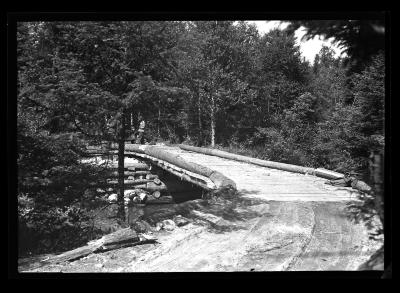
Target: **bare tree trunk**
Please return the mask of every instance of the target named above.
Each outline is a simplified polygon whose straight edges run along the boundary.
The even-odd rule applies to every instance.
[[[125,221],[125,213],[124,190],[124,168],[125,136],[125,114],[123,114],[121,118],[121,122],[119,134],[118,139],[118,187],[119,191],[118,196],[118,213],[117,215],[120,220]]]
[[[374,185],[375,197],[375,206],[380,218],[382,225],[384,225],[384,200],[383,195],[384,189],[383,191],[384,173],[383,175],[384,167],[384,157],[383,152],[371,152],[371,164],[372,180]]]
[[[211,147],[214,147],[215,145],[215,101],[213,96],[211,95],[211,129]]]
[[[161,115],[161,103],[160,98],[159,96],[158,105],[158,118],[157,131],[157,135],[159,139],[160,137],[160,131]]]
[[[279,94],[278,99],[278,107],[279,111],[278,109],[279,112],[281,108],[281,98]]]
[[[198,94],[198,116],[199,130],[199,134],[198,145],[201,146],[202,144],[203,131],[202,127],[201,112],[201,97],[199,92]]]

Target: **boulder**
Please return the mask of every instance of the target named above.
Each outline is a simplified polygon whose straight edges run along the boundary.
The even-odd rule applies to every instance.
[[[180,227],[188,224],[189,222],[190,221],[186,218],[180,215],[176,215],[178,216],[174,216],[173,220],[176,225],[176,226]]]
[[[142,192],[138,194],[139,198],[140,198],[141,202],[144,202],[147,198],[148,195],[144,192]]]
[[[108,199],[110,202],[114,202],[117,201],[117,194],[114,193],[112,194],[108,197]]]
[[[162,221],[163,229],[167,231],[173,231],[176,227],[176,225],[174,221],[169,219],[167,220]]]
[[[351,187],[355,189],[357,189],[363,192],[369,192],[371,191],[371,187],[369,186],[364,182],[360,180],[354,179],[351,184]]]
[[[158,222],[160,223],[157,223],[154,229],[156,231],[160,231],[163,227],[163,223],[162,222]]]

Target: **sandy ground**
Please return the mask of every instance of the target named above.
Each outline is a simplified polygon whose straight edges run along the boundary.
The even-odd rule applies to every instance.
[[[92,255],[73,262],[54,265],[49,265],[38,268],[20,268],[21,271],[40,272],[172,272],[235,271],[285,271],[356,270],[363,263],[381,246],[382,242],[369,240],[365,227],[361,224],[355,224],[348,220],[344,211],[345,203],[339,202],[294,202],[262,201],[243,197],[232,200],[219,199],[210,204],[197,204],[188,216],[191,223],[182,227],[178,227],[173,231],[152,232],[158,238],[158,243],[125,248]]]

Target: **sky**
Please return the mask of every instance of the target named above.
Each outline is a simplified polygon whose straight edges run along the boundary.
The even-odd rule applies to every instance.
[[[295,33],[295,37],[297,38],[297,43],[300,47],[301,54],[312,64],[314,60],[315,56],[321,49],[323,44],[331,47],[335,52],[337,58],[340,54],[342,50],[333,44],[331,39],[325,41],[316,36],[312,39],[307,41],[301,41],[301,38],[304,36],[305,32],[304,28],[300,27]],[[255,24],[258,29],[259,33],[262,35],[266,33],[275,28],[283,29],[287,27],[288,22],[276,21],[246,21],[249,23]]]

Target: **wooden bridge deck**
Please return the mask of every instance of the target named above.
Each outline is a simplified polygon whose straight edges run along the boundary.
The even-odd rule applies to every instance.
[[[266,200],[285,201],[347,201],[356,200],[356,191],[351,188],[337,187],[325,184],[326,179],[311,175],[306,175],[259,166],[253,164],[236,161],[209,155],[202,154],[184,150],[177,147],[162,146],[161,148],[170,153],[178,155],[187,161],[208,167],[221,173],[235,182],[238,190],[242,196],[262,199]]]

